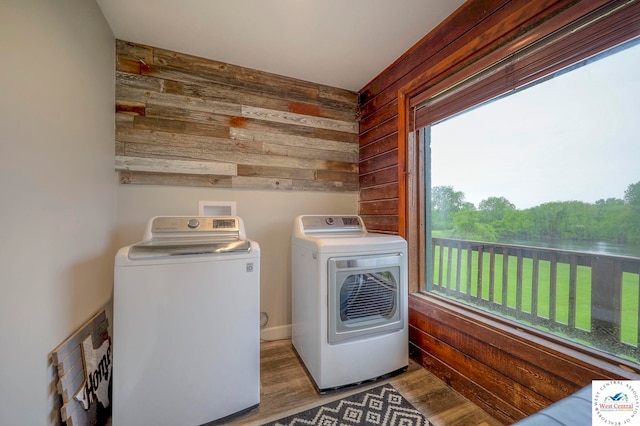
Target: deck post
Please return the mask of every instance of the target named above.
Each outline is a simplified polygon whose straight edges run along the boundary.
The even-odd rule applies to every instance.
[[[617,344],[620,340],[621,320],[622,276],[619,262],[616,262],[614,258],[603,256],[594,256],[592,259],[592,289],[591,312],[591,333],[594,339],[606,347],[613,342]]]

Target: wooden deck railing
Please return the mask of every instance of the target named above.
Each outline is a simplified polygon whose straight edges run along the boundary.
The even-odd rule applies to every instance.
[[[431,290],[465,302],[608,352],[640,361],[640,258],[603,255],[554,249],[439,238],[432,238],[432,251],[433,277]]]

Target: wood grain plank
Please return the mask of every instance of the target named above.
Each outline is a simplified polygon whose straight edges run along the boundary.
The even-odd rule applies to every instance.
[[[369,187],[398,182],[398,175],[396,167],[391,167],[386,169],[376,171],[364,174],[361,172],[359,177],[360,189]]]
[[[164,66],[174,69],[200,75],[216,83],[234,86],[282,99],[312,101],[324,106],[331,106],[341,109],[350,109],[354,110],[358,100],[358,93],[338,88],[326,86],[265,72],[201,58],[167,50],[154,48],[154,65],[159,66]]]
[[[56,385],[56,390],[61,396],[64,404],[68,403],[73,397],[75,393],[83,383],[85,379],[84,365],[81,358],[77,362],[67,369],[64,375],[59,377],[58,383]]]
[[[398,102],[396,97],[396,99],[384,105],[376,110],[375,114],[371,114],[368,116],[360,120],[360,134],[362,135],[374,128],[387,121],[397,119],[398,111]]]
[[[134,133],[123,134],[118,131],[118,138],[127,143],[125,153],[131,156],[141,156],[137,153],[166,158],[180,158],[198,159],[212,161],[218,160],[240,164],[290,167],[304,169],[323,169],[353,172],[357,170],[357,164],[343,161],[326,160],[314,158],[299,158],[275,155],[268,155],[262,148],[262,143],[244,141],[240,142],[214,138],[193,137],[188,140],[183,136],[176,144],[172,135],[158,132],[149,135]],[[253,147],[247,150],[250,143]]]
[[[398,149],[398,133],[392,133],[380,139],[379,139],[360,148],[360,160],[366,160],[372,157],[384,154]]]
[[[125,155],[125,143],[117,141],[115,143],[115,155]]]
[[[163,131],[163,132],[184,134],[200,136],[205,136],[223,138],[229,138],[229,127],[222,125],[178,120],[174,120],[156,117],[136,116],[133,121],[133,127],[140,130]]]
[[[358,190],[357,184],[351,184],[347,182],[337,181],[304,180],[298,179],[300,180],[294,180],[292,189],[301,191],[308,190],[318,191],[335,192],[354,192]]]
[[[398,154],[398,150],[394,149],[383,154],[368,158],[360,162],[359,167],[360,173],[370,173],[385,169],[391,167],[396,167],[396,172],[397,174]]]
[[[361,215],[368,231],[373,232],[384,232],[397,234],[398,230],[398,219],[397,215]]]
[[[143,75],[124,72],[116,71],[115,75],[116,81],[116,96],[120,98],[118,90],[126,88],[161,92],[163,80]],[[123,90],[122,94],[126,94],[127,92]]]
[[[293,187],[292,179],[271,178],[261,177],[254,177],[236,176],[232,178],[232,183],[231,187],[237,189],[262,189],[291,190]]]
[[[133,128],[134,122],[134,115],[126,113],[116,113],[116,128]]]
[[[361,188],[360,193],[360,201],[364,202],[369,201],[391,199],[398,199],[398,182],[393,182],[395,183],[381,185],[372,187]]]
[[[146,108],[146,116],[200,123],[204,123],[225,126],[231,128],[250,129],[255,130],[276,132],[281,134],[314,137],[316,129],[300,126],[280,123],[266,122],[262,120],[255,120],[237,116],[228,116],[217,114],[212,112],[191,110],[182,108],[156,104],[149,102]],[[327,137],[324,139],[338,140]]]
[[[244,128],[231,128],[229,131],[230,138],[235,140],[254,141],[259,141],[274,144],[328,151],[333,151],[346,154],[358,154],[358,143],[353,143],[336,141],[312,137],[284,134],[278,132],[257,130]],[[358,161],[358,156],[356,155],[353,161],[354,163]]]
[[[312,133],[313,137],[320,139],[324,139],[349,143],[358,143],[358,136],[356,133],[344,132],[334,130],[317,128],[313,128]]]
[[[299,100],[294,101],[287,99],[278,98],[249,90],[238,89],[237,87],[221,84],[215,84],[195,83],[183,83],[183,92],[186,96],[219,101],[282,111],[286,111],[295,113],[345,121],[356,121],[355,104],[352,104],[351,109],[342,108],[340,109],[322,105],[315,102],[303,102]]]
[[[119,57],[131,58],[132,59],[141,60],[150,65],[153,61],[153,50],[151,47],[144,45],[116,39],[115,43],[116,45],[116,56]]]
[[[202,187],[231,188],[231,184],[232,176],[192,175],[163,173],[141,172],[135,172],[119,171],[120,184],[162,185],[174,185]]]
[[[240,105],[212,100],[202,99],[176,94],[163,92],[158,92],[134,88],[127,86],[119,86],[117,89],[117,99],[121,101],[124,100],[142,102],[146,104],[152,102],[156,104],[169,106],[230,116],[241,116],[242,109]]]
[[[391,199],[389,200],[378,200],[367,202],[360,202],[360,214],[365,215],[394,215],[397,211],[398,199]]]
[[[378,126],[369,130],[365,133],[360,136],[359,143],[360,147],[364,147],[369,144],[389,136],[393,134],[397,134],[398,130],[398,124],[397,120],[387,120]]]
[[[237,175],[237,165],[231,163],[209,162],[174,160],[152,158],[115,156],[115,170],[136,171],[181,174],[227,175],[232,176]]]
[[[271,86],[277,93],[288,92],[290,96],[306,99],[318,99],[319,85],[287,77],[268,73],[221,62],[202,58],[182,53],[158,48],[153,48],[154,57],[153,62],[155,66],[163,66],[167,69],[185,72],[212,81],[265,91]],[[189,80],[194,80],[193,76]]]
[[[319,86],[318,94],[320,99],[325,99],[334,101],[338,102],[338,104],[348,108],[353,105],[357,105],[359,99],[359,95],[358,93],[343,89],[324,85]]]
[[[129,58],[121,57],[116,57],[116,71],[121,72],[125,72],[131,74],[139,74],[141,71],[141,61]]]
[[[275,167],[256,165],[247,165],[237,164],[238,176],[251,177],[278,177],[286,179],[294,179],[313,180],[316,174],[315,170],[293,168]]]
[[[106,313],[104,311],[100,311],[89,320],[87,325],[73,334],[51,352],[51,357],[54,364],[60,364],[80,347],[81,342],[94,330],[101,330],[105,328],[107,323]],[[98,342],[94,342],[95,346]]]
[[[339,120],[328,119],[300,114],[291,113],[243,105],[241,108],[241,117],[251,118],[287,124],[292,124],[337,131],[356,134],[358,133],[358,126],[357,122],[351,122]]]
[[[321,181],[327,181],[340,182],[348,185],[351,190],[359,188],[358,181],[359,183],[358,173],[354,172],[350,172],[327,170],[316,170],[316,180]]]
[[[304,169],[315,169],[330,170],[356,173],[358,169],[357,164],[346,162],[308,158],[299,158],[268,154],[243,152],[233,149],[233,145],[218,143],[214,149],[198,141],[189,142],[182,140],[177,144],[171,143],[170,137],[165,140],[155,139],[151,142],[146,141],[140,142],[131,142],[125,141],[124,155],[132,157],[144,157],[183,160],[214,161],[248,165],[263,165],[273,167],[282,167]]]
[[[146,105],[142,102],[128,101],[120,100],[116,102],[116,113],[121,114],[137,116],[145,116],[145,109]]]
[[[300,158],[318,159],[325,160],[349,163],[356,163],[358,155],[355,153],[346,153],[308,148],[278,144],[276,143],[263,143],[263,149],[266,154]]]
[[[116,130],[116,141],[123,142],[135,143],[143,146],[147,144],[150,148],[153,146],[164,146],[173,151],[179,152],[180,149],[196,149],[200,155],[192,158],[215,160],[215,156],[227,153],[232,153],[236,154],[239,152],[254,153],[263,153],[264,151],[262,142],[230,140],[232,139],[210,136],[203,136],[195,134],[179,134],[163,131],[158,131],[142,129],[136,129],[120,128]]]

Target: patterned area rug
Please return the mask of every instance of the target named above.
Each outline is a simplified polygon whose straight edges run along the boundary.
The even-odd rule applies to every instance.
[[[304,425],[323,426],[427,426],[431,425],[425,417],[414,407],[392,386],[387,384],[334,401],[263,425],[264,426],[300,426]]]

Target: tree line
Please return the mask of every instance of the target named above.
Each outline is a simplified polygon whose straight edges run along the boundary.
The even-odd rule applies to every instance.
[[[438,236],[487,241],[498,241],[502,239],[563,239],[620,242],[640,242],[640,181],[628,186],[623,199],[611,198],[601,199],[593,203],[574,201],[548,202],[534,207],[520,210],[504,197],[490,197],[481,201],[477,207],[472,203],[465,201],[464,193],[456,190],[451,186],[436,186],[432,188],[431,222],[434,236]]]

